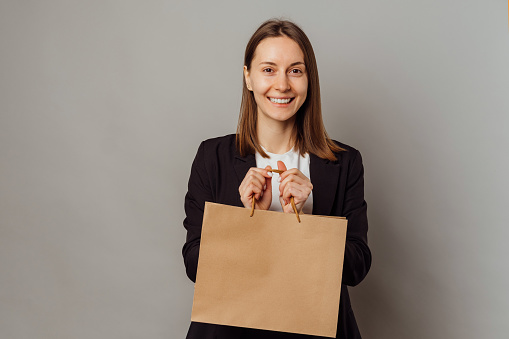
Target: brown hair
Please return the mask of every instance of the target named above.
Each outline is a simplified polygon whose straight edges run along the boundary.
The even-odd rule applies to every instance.
[[[321,158],[332,160],[336,160],[333,152],[345,151],[329,138],[325,129],[322,118],[318,71],[315,56],[311,43],[303,31],[295,24],[286,20],[270,19],[262,24],[253,34],[246,47],[244,59],[244,65],[250,70],[255,51],[260,42],[267,38],[285,36],[295,41],[300,47],[304,55],[304,61],[308,77],[308,87],[306,100],[296,114],[296,139],[294,148],[302,155],[309,152]],[[259,144],[256,131],[257,117],[257,105],[252,92],[248,90],[244,76],[241,106],[236,138],[237,149],[242,156],[257,152],[264,157],[268,157]]]

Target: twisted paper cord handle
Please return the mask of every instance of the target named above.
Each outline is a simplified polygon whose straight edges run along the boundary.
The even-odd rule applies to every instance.
[[[297,219],[299,223],[301,222],[300,219],[299,214],[296,207],[294,200],[294,199],[293,195],[290,200],[292,207],[296,215]],[[255,202],[256,200],[253,195],[252,202],[252,206],[250,216],[251,217],[253,216],[255,207]],[[284,172],[285,171],[274,169],[270,169],[272,170],[267,170],[273,172],[280,174]]]

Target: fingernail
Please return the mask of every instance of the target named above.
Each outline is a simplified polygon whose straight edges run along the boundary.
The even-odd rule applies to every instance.
[[[277,181],[280,183],[281,181],[281,177],[278,177]]]
[[[271,178],[273,175],[274,174],[270,171],[268,171],[268,174]]]

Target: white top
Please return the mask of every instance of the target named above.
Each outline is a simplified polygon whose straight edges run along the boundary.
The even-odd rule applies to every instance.
[[[268,152],[262,145],[263,149],[270,158],[263,158],[257,151],[255,155],[256,161],[256,166],[259,168],[264,168],[269,165],[273,169],[277,169],[277,161],[282,161],[288,169],[296,168],[302,172],[306,177],[310,179],[310,160],[308,152],[303,156],[302,156],[292,148],[291,150],[283,154],[276,154]],[[269,210],[283,212],[279,197],[279,174],[273,172],[272,183],[272,201]],[[313,202],[312,191],[303,207],[302,212],[306,214],[312,214]]]

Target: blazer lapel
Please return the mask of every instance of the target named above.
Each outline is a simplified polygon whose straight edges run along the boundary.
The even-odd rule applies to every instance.
[[[310,177],[313,187],[313,215],[330,215],[335,198],[341,166],[339,162],[320,158],[314,154],[310,154]]]
[[[236,174],[237,174],[238,182],[237,188],[240,185],[246,174],[251,167],[256,167],[256,162],[255,155],[253,154],[248,154],[247,156],[243,157],[236,153],[235,156],[234,166]]]

